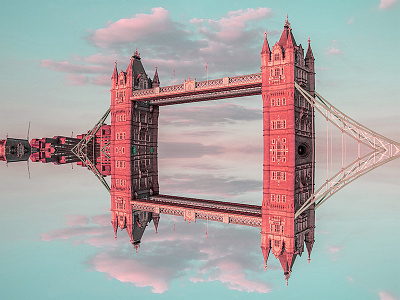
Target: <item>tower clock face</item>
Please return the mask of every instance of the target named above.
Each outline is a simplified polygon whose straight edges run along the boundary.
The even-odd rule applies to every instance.
[[[301,158],[307,158],[309,155],[311,151],[310,146],[306,143],[301,143],[297,148],[297,155]]]

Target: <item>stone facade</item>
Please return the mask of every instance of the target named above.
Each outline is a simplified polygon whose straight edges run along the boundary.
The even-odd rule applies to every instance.
[[[289,278],[296,255],[301,255],[304,250],[304,242],[310,254],[314,240],[314,206],[310,208],[296,219],[294,219],[295,212],[313,192],[314,184],[314,116],[313,109],[303,97],[295,90],[295,81],[313,95],[315,86],[314,59],[310,44],[305,56],[302,46],[296,44],[290,24],[287,19],[279,41],[270,49],[266,34],[261,54],[262,62],[262,90],[264,122],[263,126],[264,138],[264,167],[262,217],[262,236],[261,245],[266,267],[269,254],[271,250],[282,266],[286,279]]]

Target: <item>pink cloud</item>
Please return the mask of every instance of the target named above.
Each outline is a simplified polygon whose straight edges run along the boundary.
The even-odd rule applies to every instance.
[[[380,300],[397,300],[399,299],[389,293],[384,291],[380,291],[382,292],[379,292]]]
[[[169,289],[169,279],[172,275],[169,275],[167,270],[160,266],[154,269],[149,269],[148,265],[142,263],[137,260],[115,256],[107,252],[103,252],[95,256],[90,262],[96,271],[106,273],[110,278],[114,278],[122,282],[131,283],[138,287],[151,287],[151,291],[154,293],[162,293]]]
[[[69,239],[73,237],[76,237],[92,235],[99,235],[107,233],[108,232],[104,229],[106,228],[96,227],[74,227],[70,228],[67,228],[59,229],[52,231],[49,233],[45,233],[41,235],[41,240],[44,241],[49,241],[57,239]]]
[[[265,18],[271,16],[271,9],[263,7],[255,9],[251,8],[248,8],[244,10],[231,11],[227,13],[226,17],[220,19],[220,20],[205,19],[201,19],[193,18],[190,22],[199,26],[199,32],[206,35],[213,36],[221,41],[229,41],[241,38],[248,26],[248,22],[257,20]],[[214,44],[214,48],[215,46],[218,44]],[[206,26],[210,28],[204,27]]]
[[[388,9],[392,7],[396,2],[396,0],[381,0],[380,3],[379,8],[382,9]]]
[[[152,14],[137,14],[133,17],[128,19],[121,19],[113,23],[111,23],[105,28],[95,30],[89,38],[94,44],[102,48],[106,48],[113,44],[132,42],[152,34],[160,34],[172,26],[169,13],[168,11],[161,7],[156,7],[151,10]]]
[[[68,227],[79,226],[84,226],[88,224],[89,220],[87,216],[81,215],[67,215],[66,218],[66,223]]]
[[[51,60],[42,60],[40,66],[43,68],[48,68],[54,70],[54,71],[72,73],[100,73],[110,71],[107,69],[103,66],[91,65],[73,64],[69,62],[66,61],[62,62],[58,62]]]
[[[75,86],[84,85],[88,83],[89,83],[89,78],[85,75],[79,75],[71,74],[67,74],[66,77],[66,84],[69,86]]]
[[[109,86],[110,86],[111,82],[110,75],[97,75],[99,76],[94,76],[92,79],[92,83],[96,85]]]
[[[191,281],[195,283],[199,282],[208,281],[219,281],[225,285],[228,289],[248,292],[267,293],[271,291],[270,287],[267,284],[260,281],[253,280],[249,280],[244,270],[242,265],[234,261],[230,260],[222,260],[214,266],[219,270],[210,274],[205,278],[199,276],[190,278]],[[201,270],[203,274],[211,270],[211,266],[210,268]]]

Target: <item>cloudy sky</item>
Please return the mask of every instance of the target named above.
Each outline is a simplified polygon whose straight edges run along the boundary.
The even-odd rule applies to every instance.
[[[0,136],[25,137],[29,120],[31,124],[30,138],[83,133],[94,125],[110,104],[110,79],[116,59],[120,70],[125,70],[130,57],[137,47],[148,75],[152,77],[157,66],[162,86],[180,83],[189,77],[205,81],[207,62],[209,79],[260,72],[260,54],[266,29],[271,46],[278,40],[288,14],[296,41],[305,47],[310,37],[316,63],[316,90],[344,112],[374,130],[395,140],[400,140],[399,35],[399,4],[397,0],[339,1],[200,1],[192,3],[185,1],[17,1],[3,2],[0,12],[0,86]],[[305,299],[400,299],[398,268],[400,262],[396,251],[400,247],[399,228],[399,161],[386,165],[359,180],[339,193],[317,211],[317,236],[311,265],[304,257],[297,259],[289,287],[285,284],[279,264],[272,261],[269,272],[263,272],[258,230],[209,224],[209,240],[204,235],[204,221],[189,225],[182,220],[165,217],[160,224],[160,232],[156,238],[151,223],[145,234],[146,239],[136,256],[123,233],[116,243],[109,222],[109,195],[88,171],[78,167],[31,164],[31,180],[27,179],[25,164],[0,166],[1,190],[1,227],[0,264],[1,296],[8,300],[12,294],[21,299],[33,294],[38,298],[109,298],[116,295],[123,298],[135,294],[147,299],[171,299],[192,293],[195,298],[227,297],[258,300],[261,292],[272,298],[290,299],[301,290]],[[159,150],[160,190],[166,194],[259,204],[262,196],[262,111],[261,96],[160,108]],[[322,123],[316,130],[321,137],[326,124]],[[322,145],[316,157],[323,157],[324,150]],[[160,253],[167,253],[170,258],[167,262]],[[316,165],[324,175],[324,165]],[[173,224],[177,225],[175,235],[172,230]]]

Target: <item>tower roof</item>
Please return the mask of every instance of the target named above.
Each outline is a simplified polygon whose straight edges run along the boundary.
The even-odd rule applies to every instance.
[[[279,260],[283,269],[286,281],[287,280],[288,280],[290,276],[291,270],[292,272],[292,267],[294,263],[296,256],[296,254],[287,253],[283,253],[283,254],[279,256]]]
[[[296,42],[292,33],[292,28],[291,30],[290,24],[287,17],[287,19],[285,22],[284,29],[281,35],[280,39],[278,43],[281,47],[285,48],[290,47],[297,47]]]
[[[144,74],[147,79],[147,75],[141,61],[140,55],[137,50],[137,47],[136,50],[132,57],[131,56],[130,62],[126,71],[127,76],[132,76],[132,80],[134,84],[134,86],[138,86],[138,81],[139,75]]]

